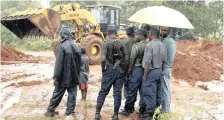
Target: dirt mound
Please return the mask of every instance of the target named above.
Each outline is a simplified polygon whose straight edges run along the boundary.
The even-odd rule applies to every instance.
[[[54,61],[55,59],[54,55],[53,57],[39,56],[28,55],[21,52],[13,48],[3,45],[1,45],[1,64],[7,64],[22,63],[34,63],[47,62]]]
[[[211,56],[216,59],[217,59],[221,62],[223,62],[223,48],[222,43],[221,41],[217,42],[218,41],[212,41],[204,40],[202,45],[200,49],[199,50],[206,53],[207,55]]]
[[[21,52],[16,50],[16,49],[8,47],[9,46],[1,45],[1,61],[21,61],[26,60],[30,58],[32,58],[32,57],[31,55],[27,55]]]
[[[222,73],[223,50],[223,47],[221,42],[205,40],[199,40],[197,41],[177,41],[177,50],[175,58],[175,60],[173,68],[173,75],[176,79],[180,79],[185,80],[194,85],[195,81],[211,81],[216,79],[217,80],[219,79]]]

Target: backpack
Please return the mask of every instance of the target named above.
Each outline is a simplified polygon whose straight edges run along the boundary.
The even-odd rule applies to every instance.
[[[119,43],[119,39],[115,39],[117,40],[112,41],[114,42],[108,43],[107,58],[110,62],[111,63],[114,65],[118,60],[122,59],[124,54],[123,53],[123,49],[122,51],[123,47],[122,48],[120,44]]]

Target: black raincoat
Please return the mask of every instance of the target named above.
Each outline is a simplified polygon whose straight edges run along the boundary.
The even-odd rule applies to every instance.
[[[68,87],[80,84],[79,83],[79,79],[81,60],[81,53],[80,48],[76,45],[72,39],[72,35],[68,27],[63,27],[60,34],[61,34],[62,42],[59,46],[58,49],[58,53],[57,53],[53,79],[57,81],[59,86]]]

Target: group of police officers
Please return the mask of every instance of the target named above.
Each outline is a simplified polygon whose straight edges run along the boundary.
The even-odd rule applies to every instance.
[[[128,38],[124,40],[119,40],[117,37],[117,30],[116,26],[108,26],[108,33],[109,39],[103,43],[102,58],[102,81],[101,88],[98,95],[96,109],[95,120],[100,120],[101,118],[100,113],[106,97],[113,85],[114,107],[114,113],[112,117],[113,120],[119,120],[118,114],[128,116],[135,111],[134,106],[137,99],[137,95],[139,90],[140,97],[139,106],[140,106],[139,113],[139,119],[151,119],[157,107],[162,106],[162,112],[169,112],[171,98],[170,83],[170,79],[172,71],[172,66],[174,59],[176,47],[176,43],[168,34],[168,27],[162,27],[158,28],[147,25],[141,29],[135,30],[134,26],[126,29],[126,33],[128,36]],[[122,90],[124,84],[124,96],[126,100],[125,103],[124,110],[120,112],[119,111],[121,104],[122,94]]]

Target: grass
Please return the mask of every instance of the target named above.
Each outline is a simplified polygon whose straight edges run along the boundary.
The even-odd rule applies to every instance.
[[[161,107],[162,109],[161,104],[156,110],[153,116],[153,120],[156,120],[157,117],[159,120],[184,120],[185,113],[184,115],[184,113],[180,111],[176,112],[172,112],[166,113],[161,114]]]
[[[203,102],[204,100],[207,104],[216,106],[217,105],[222,103],[222,100],[220,99],[214,99],[214,96],[210,95],[212,96],[205,97],[203,98]]]

